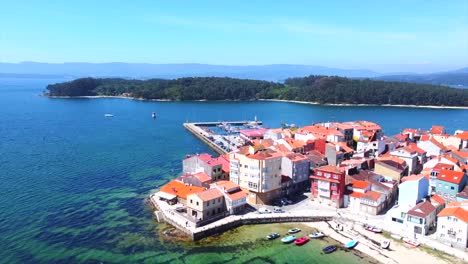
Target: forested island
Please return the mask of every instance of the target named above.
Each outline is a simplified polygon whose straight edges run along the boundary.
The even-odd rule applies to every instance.
[[[458,106],[468,107],[468,90],[423,84],[379,81],[366,79],[354,79],[332,76],[309,76],[301,78],[289,78],[283,83],[270,82],[256,80],[214,77],[193,77],[168,80],[164,79],[134,80],[115,78],[82,78],[67,82],[48,85],[46,96],[74,97],[83,96],[120,96],[125,95],[132,98],[186,101],[191,100],[248,100],[271,99],[312,102],[323,104],[364,104],[387,105]]]

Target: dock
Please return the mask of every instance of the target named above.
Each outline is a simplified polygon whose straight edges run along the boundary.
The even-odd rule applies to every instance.
[[[150,196],[150,201],[157,211],[155,211],[155,216],[159,222],[165,222],[173,226],[186,234],[194,241],[202,239],[209,236],[222,233],[243,225],[256,224],[304,222],[312,222],[331,221],[333,218],[333,214],[324,212],[320,215],[315,214],[311,211],[303,212],[276,213],[266,214],[259,214],[256,212],[251,212],[241,215],[230,215],[206,225],[198,226],[191,219],[176,211],[174,207],[159,199],[155,194]]]
[[[234,150],[236,150],[238,146],[243,145],[238,142],[233,140],[232,135],[231,138],[217,134],[213,132],[208,131],[202,128],[209,127],[215,127],[224,125],[233,126],[242,126],[246,124],[253,124],[259,126],[263,124],[262,121],[253,120],[255,121],[244,120],[246,121],[215,122],[202,122],[188,123],[184,123],[183,126],[194,135],[204,142],[211,148],[219,154],[222,155]]]

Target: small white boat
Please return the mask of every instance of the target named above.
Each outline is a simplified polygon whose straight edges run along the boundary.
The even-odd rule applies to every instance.
[[[403,238],[399,235],[393,234],[391,234],[391,237],[397,240],[401,240]]]
[[[297,233],[301,231],[302,230],[298,228],[295,228],[288,230],[289,235],[290,234]]]
[[[358,240],[356,239],[354,239],[345,244],[345,248],[350,249],[354,248],[358,243]]]
[[[156,117],[156,113],[154,112],[152,112],[152,118],[155,119]]]
[[[382,229],[380,228],[378,228],[374,226],[365,226],[364,228],[369,231],[371,232],[378,233],[382,233]]]
[[[308,237],[313,238],[321,238],[326,236],[324,233],[320,232],[314,232],[308,235],[310,236]]]
[[[114,115],[112,114],[105,114],[104,117],[114,117]]]
[[[404,238],[403,241],[407,244],[412,247],[417,247],[421,244],[415,240],[410,239],[408,238]]]
[[[388,249],[390,245],[390,240],[386,240],[388,239],[384,240],[381,242],[381,247],[384,249]]]

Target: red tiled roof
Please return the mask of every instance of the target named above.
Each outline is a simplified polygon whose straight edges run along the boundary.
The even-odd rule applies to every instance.
[[[361,189],[365,189],[367,188],[372,184],[369,182],[357,180],[353,180],[352,183],[352,187],[354,188]]]
[[[453,164],[439,163],[437,163],[433,168],[433,169],[440,170],[453,170],[454,166]]]
[[[262,137],[268,129],[262,128],[258,128],[260,129],[246,130],[240,130],[239,132],[244,135],[248,137]]]
[[[230,170],[229,154],[225,154],[225,155],[220,156],[217,158],[217,162],[222,165],[222,170],[225,172],[229,172]]]
[[[317,170],[329,172],[335,173],[338,174],[342,174],[342,172],[337,166],[329,165],[324,165],[326,166],[319,167],[314,170]]]
[[[436,209],[429,201],[425,201],[418,204],[408,211],[407,214],[410,215],[424,218],[426,217],[435,211]]]
[[[243,198],[247,197],[248,193],[242,190],[239,190],[239,191],[231,193],[228,193],[226,194],[228,198],[232,201],[238,200]]]
[[[449,170],[441,170],[437,178],[439,180],[450,182],[459,185],[464,176],[464,172],[461,172]]]
[[[348,194],[350,196],[356,198],[361,198],[364,194],[365,193],[356,192],[352,192]]]
[[[249,158],[253,159],[262,160],[266,160],[268,159],[282,156],[283,155],[279,152],[269,149],[264,149],[266,150],[261,150],[256,152],[255,154],[251,154],[247,155]]]
[[[434,201],[435,201],[440,204],[445,204],[445,199],[439,195],[436,194],[431,197]]]
[[[192,175],[194,176],[194,177],[202,183],[208,183],[212,181],[212,178],[205,173],[203,172],[199,172]]]
[[[430,131],[430,133],[437,134],[442,134],[444,132],[444,128],[443,126],[439,126],[433,125]]]
[[[461,207],[445,207],[437,216],[439,217],[452,216],[457,218],[465,222],[466,223],[468,223],[468,211],[464,209]]]
[[[373,201],[377,201],[383,194],[379,192],[371,191],[367,191],[367,193],[366,191],[362,197],[362,199],[372,200]]]
[[[412,150],[416,151],[417,153],[421,155],[425,153],[426,153],[426,151],[418,147],[417,144],[413,143],[412,144],[408,144],[410,145],[406,146]]]
[[[464,131],[461,133],[459,133],[455,135],[457,137],[463,140],[468,140],[468,131]]]
[[[455,151],[452,153],[464,159],[468,159],[468,152],[466,151],[457,151],[459,150]]]
[[[180,181],[174,180],[173,180],[166,184],[159,190],[166,193],[175,195],[183,199],[186,199],[187,195],[201,191],[205,189],[206,188],[195,186],[190,186]]]

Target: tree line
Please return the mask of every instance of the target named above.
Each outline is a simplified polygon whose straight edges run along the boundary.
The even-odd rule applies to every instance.
[[[468,90],[423,84],[379,81],[367,79],[354,79],[332,76],[311,76],[300,78],[289,78],[283,83],[244,79],[213,77],[193,77],[168,80],[164,79],[134,80],[115,78],[82,78],[67,82],[52,84],[47,86],[49,96],[82,96],[105,95],[117,96],[127,93],[132,97],[146,99],[193,100],[243,100],[276,99],[338,104],[342,103],[349,104],[379,104],[423,105],[468,106]]]

